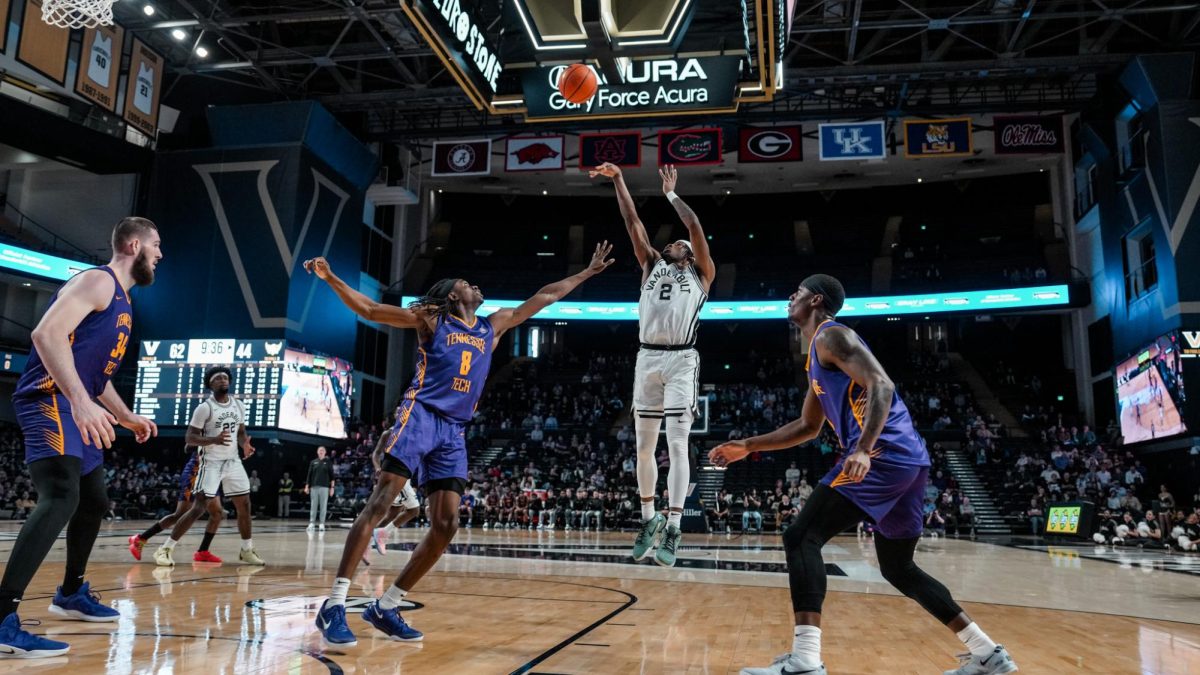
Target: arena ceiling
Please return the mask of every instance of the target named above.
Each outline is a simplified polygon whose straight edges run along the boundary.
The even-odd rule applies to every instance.
[[[730,118],[741,122],[980,112],[1078,109],[1097,92],[1097,77],[1116,70],[1134,54],[1197,50],[1200,45],[1200,3],[1175,0],[992,0],[945,2],[910,0],[797,0],[783,58],[785,85],[770,102],[745,104]],[[216,85],[256,88],[282,99],[320,100],[366,139],[395,140],[473,133],[501,133],[527,127],[520,115],[500,115],[477,109],[396,0],[293,0],[283,3],[258,3],[251,0],[155,0],[156,16],[147,19],[139,3],[117,3],[118,21],[166,54],[174,77],[206,79]],[[498,50],[509,60],[531,59],[526,39],[503,25],[512,0],[481,0],[478,16],[498,38]],[[715,10],[709,15],[699,14],[687,32],[689,42],[728,49],[728,17]],[[614,124],[581,120],[568,126],[580,129]],[[194,45],[206,45],[209,57],[197,58]],[[634,120],[617,126],[639,126]]]

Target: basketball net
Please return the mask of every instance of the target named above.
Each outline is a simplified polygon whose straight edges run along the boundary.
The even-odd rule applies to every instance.
[[[64,28],[91,28],[102,25],[108,26],[113,24],[113,13],[112,8],[115,0],[42,0],[42,18],[48,24]]]

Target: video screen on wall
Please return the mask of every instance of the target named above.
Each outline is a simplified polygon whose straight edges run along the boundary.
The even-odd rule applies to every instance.
[[[1157,339],[1152,343],[1116,366],[1115,376],[1118,417],[1125,443],[1130,444],[1154,440],[1185,433],[1187,429],[1184,419],[1186,396],[1184,385],[1178,332],[1172,332]]]
[[[344,360],[289,348],[284,353],[278,424],[281,429],[334,438],[346,438],[346,419],[349,415],[352,395],[352,366]]]

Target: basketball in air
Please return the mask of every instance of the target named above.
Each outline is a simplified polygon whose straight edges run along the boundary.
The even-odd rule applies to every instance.
[[[561,95],[570,103],[579,104],[585,103],[595,95],[598,87],[598,82],[596,74],[591,68],[583,64],[573,64],[564,69],[558,80],[558,89]]]

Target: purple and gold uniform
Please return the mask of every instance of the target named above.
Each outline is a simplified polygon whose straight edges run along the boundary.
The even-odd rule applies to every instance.
[[[73,456],[81,459],[81,475],[86,475],[103,463],[102,448],[84,444],[80,432],[74,423],[70,404],[46,369],[35,345],[13,396],[14,408],[24,436],[26,463],[50,457]],[[70,343],[75,369],[89,397],[94,399],[102,393],[124,358],[132,327],[132,308],[129,296],[108,266],[97,267],[114,278],[115,295],[105,309],[89,313],[71,334]],[[50,305],[57,301],[61,289],[51,297]]]
[[[457,316],[439,316],[432,336],[418,346],[416,374],[397,411],[397,417],[386,452],[404,464],[412,473],[412,480],[419,486],[431,480],[454,478],[467,480],[467,454],[463,427],[471,419],[483,390],[492,357],[494,330],[487,318],[478,317],[470,324]]]
[[[897,393],[893,393],[890,410],[876,446],[870,450],[871,467],[861,482],[853,482],[843,471],[844,456],[820,482],[832,487],[874,519],[884,537],[895,539],[917,537],[923,530],[923,497],[930,461],[924,442],[915,430],[909,412]],[[846,327],[830,319],[821,324],[813,335],[807,367],[809,386],[817,396],[826,417],[834,429],[845,453],[858,450],[867,403],[867,391],[839,369],[826,367],[813,357],[812,346],[820,332],[832,326]],[[859,341],[869,350],[860,336]]]

